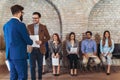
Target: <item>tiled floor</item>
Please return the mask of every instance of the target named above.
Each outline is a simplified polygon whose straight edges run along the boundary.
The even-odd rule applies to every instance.
[[[117,71],[112,71],[111,75],[107,76],[104,72],[100,71],[101,72],[94,72],[96,71],[92,72],[88,71],[90,72],[83,72],[79,71],[78,76],[70,76],[68,71],[65,69],[62,70],[66,72],[62,72],[61,75],[57,77],[53,76],[51,72],[47,73],[44,75],[43,76],[43,80],[120,80],[120,68],[116,67],[118,68],[114,67],[116,70]],[[9,73],[6,68],[6,66],[0,66],[0,80],[9,80]],[[28,74],[29,76],[28,75],[29,80],[30,80],[30,72],[28,72]]]

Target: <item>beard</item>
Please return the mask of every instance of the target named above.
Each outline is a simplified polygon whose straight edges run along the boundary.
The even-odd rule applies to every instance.
[[[21,21],[23,21],[23,15],[21,15],[20,18]]]

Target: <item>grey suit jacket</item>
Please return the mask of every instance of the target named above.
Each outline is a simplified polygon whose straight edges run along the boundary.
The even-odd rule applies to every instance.
[[[70,50],[72,46],[70,42],[70,41],[67,40],[66,43],[66,50],[69,55],[70,53],[71,55]],[[75,40],[74,46],[73,47],[78,49],[77,52],[77,53],[71,53],[73,54],[78,54],[79,50],[79,44],[78,40]]]
[[[49,43],[50,51],[51,54],[49,55],[52,55],[52,53],[57,53],[61,56],[59,57],[62,57],[62,43],[61,43],[56,46],[55,45],[53,42],[54,41],[50,41]]]

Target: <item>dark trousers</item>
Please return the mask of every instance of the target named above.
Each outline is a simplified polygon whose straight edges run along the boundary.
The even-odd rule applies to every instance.
[[[42,80],[42,68],[43,60],[43,56],[40,51],[39,48],[33,48],[32,54],[31,52],[29,58],[30,56],[30,66],[31,76],[31,80],[36,80],[36,61],[38,66],[38,67],[37,71],[38,69],[37,73],[38,71],[38,80]]]
[[[68,57],[70,64],[70,69],[77,69],[78,57],[76,54],[69,54]]]
[[[27,79],[28,73],[27,75],[28,69],[27,64],[27,60],[9,60],[10,68],[10,80],[27,80]]]

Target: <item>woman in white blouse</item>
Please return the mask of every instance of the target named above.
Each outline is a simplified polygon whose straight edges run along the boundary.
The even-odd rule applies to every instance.
[[[111,56],[112,58],[112,53],[114,49],[114,42],[111,38],[110,33],[108,30],[106,30],[103,35],[103,38],[100,43],[100,44],[101,58],[103,63],[107,62],[107,70],[106,74],[109,75],[110,75],[110,68],[112,63]]]

